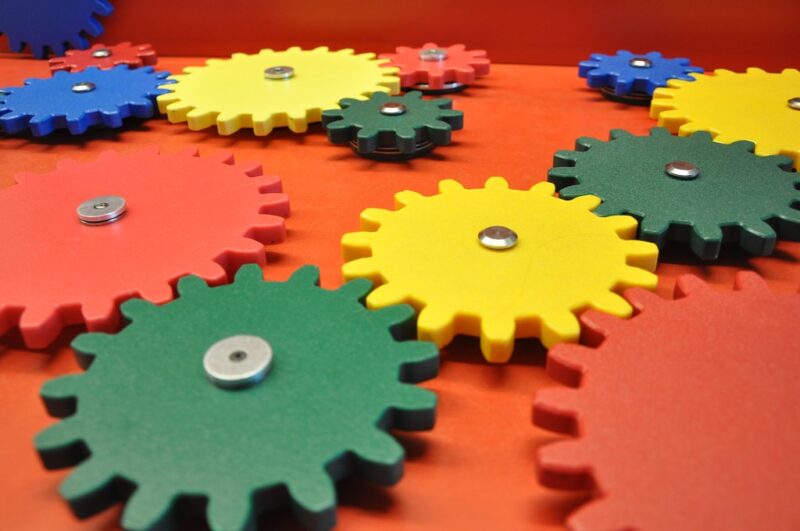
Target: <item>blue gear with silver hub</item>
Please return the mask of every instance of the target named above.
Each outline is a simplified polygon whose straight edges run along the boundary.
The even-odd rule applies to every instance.
[[[157,96],[169,92],[158,87],[175,82],[164,78],[169,77],[170,72],[155,72],[152,67],[130,69],[124,64],[109,70],[101,70],[94,66],[78,73],[55,72],[52,78],[36,78],[25,80],[25,86],[0,89],[0,130],[8,134],[17,134],[29,129],[34,136],[45,136],[58,129],[68,129],[72,135],[84,134],[92,125],[113,128],[122,127],[125,117],[148,118],[155,114]]]

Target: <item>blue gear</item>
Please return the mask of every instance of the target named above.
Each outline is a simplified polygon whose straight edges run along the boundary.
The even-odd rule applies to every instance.
[[[55,72],[52,78],[26,80],[23,87],[6,88],[0,91],[0,129],[8,134],[19,133],[29,128],[34,136],[44,136],[58,129],[67,128],[71,134],[82,134],[91,126],[100,125],[113,128],[121,127],[124,119],[128,117],[147,118],[154,116],[156,96],[169,92],[157,87],[175,82],[166,78],[170,72],[155,72],[152,67],[130,69],[125,65],[121,65],[105,71],[92,66],[81,72],[73,73],[62,71]],[[84,82],[93,83],[94,89],[88,92],[78,93],[73,91],[73,85]]]
[[[592,54],[589,60],[579,62],[579,76],[587,79],[589,87],[594,88],[612,87],[615,95],[628,95],[632,93],[644,93],[651,96],[656,88],[666,86],[669,79],[677,79],[689,81],[695,80],[689,73],[703,73],[704,69],[690,65],[690,60],[686,58],[664,58],[660,52],[652,52],[642,55],[636,55],[626,50],[619,50],[616,55]],[[630,61],[635,58],[643,58],[651,61],[651,66],[646,68],[631,66]]]
[[[114,10],[111,4],[106,0],[3,0],[0,10],[0,33],[7,34],[11,51],[21,52],[27,43],[30,47],[34,56],[38,58],[46,58],[48,51],[61,56],[67,48],[85,49],[90,46],[86,36],[97,37],[105,30],[97,17],[110,15]]]

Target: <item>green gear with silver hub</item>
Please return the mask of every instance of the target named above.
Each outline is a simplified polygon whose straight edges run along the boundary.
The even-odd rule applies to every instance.
[[[629,214],[640,220],[638,237],[662,247],[669,241],[688,242],[693,252],[703,260],[717,259],[723,242],[736,242],[744,250],[755,255],[770,255],[778,238],[800,240],[800,175],[791,171],[792,161],[787,156],[755,156],[753,142],[742,141],[727,145],[713,142],[710,133],[698,132],[688,137],[672,136],[665,128],[652,128],[649,136],[635,136],[624,130],[612,130],[608,142],[586,137],[576,140],[576,151],[560,151],[555,154],[553,167],[547,177],[558,188],[560,197],[570,199],[585,195],[596,195],[604,201],[594,212],[602,216]]]
[[[211,288],[196,276],[183,277],[178,284],[179,299],[159,307],[137,298],[123,303],[121,311],[131,323],[116,335],[93,333],[80,335],[72,344],[86,372],[46,382],[41,393],[50,414],[66,418],[37,435],[35,445],[47,468],[61,468],[80,463],[59,488],[78,517],[87,517],[127,497],[121,525],[127,529],[173,529],[186,506],[206,506],[206,520],[212,530],[255,529],[257,514],[290,498],[297,517],[313,529],[327,529],[335,525],[335,481],[353,471],[381,484],[393,484],[401,478],[404,450],[385,429],[419,430],[433,427],[436,394],[408,383],[430,379],[438,372],[438,351],[432,343],[397,340],[397,335],[414,332],[414,310],[405,304],[371,312],[361,304],[371,287],[370,282],[352,281],[334,291],[320,289],[318,269],[307,266],[297,270],[288,282],[265,282],[258,266],[243,266],[232,284]],[[234,387],[219,376],[238,377]]]
[[[443,98],[423,100],[421,91],[413,91],[401,96],[389,96],[383,93],[375,93],[367,100],[343,99],[338,103],[343,109],[329,110],[322,112],[322,123],[331,142],[338,144],[349,143],[359,155],[381,160],[399,160],[411,158],[428,153],[437,145],[450,144],[452,130],[463,128],[463,112],[452,109],[452,100]]]

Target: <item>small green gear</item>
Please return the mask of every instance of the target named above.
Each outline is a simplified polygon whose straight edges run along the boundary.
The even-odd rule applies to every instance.
[[[727,145],[715,143],[708,132],[698,132],[688,137],[673,137],[665,128],[653,128],[648,136],[635,136],[624,130],[612,130],[608,142],[586,137],[576,140],[576,151],[558,151],[548,177],[556,186],[562,198],[569,199],[585,195],[596,195],[604,201],[594,212],[602,216],[629,214],[639,219],[639,238],[664,246],[667,241],[688,242],[693,252],[704,260],[717,259],[723,242],[738,242],[739,246],[751,254],[768,255],[772,253],[777,238],[796,240],[800,238],[800,175],[791,171],[792,159],[782,156],[756,156],[753,142],[742,141]]]
[[[322,112],[322,122],[331,142],[339,144],[350,143],[359,154],[376,158],[409,158],[429,152],[437,145],[450,144],[452,130],[463,128],[463,112],[452,109],[452,99],[435,99],[423,100],[421,91],[412,91],[400,96],[389,96],[383,93],[375,93],[367,100],[343,99],[338,103],[343,109],[329,110]]]
[[[393,484],[402,476],[403,449],[385,430],[392,428],[415,430],[433,427],[436,394],[407,383],[427,380],[438,372],[438,351],[432,343],[395,340],[399,334],[413,331],[413,309],[405,304],[371,312],[362,305],[371,283],[353,280],[333,292],[318,288],[318,269],[307,266],[298,270],[288,282],[265,282],[258,266],[243,266],[232,284],[211,288],[196,276],[183,277],[178,284],[179,299],[159,307],[137,298],[122,304],[122,312],[132,323],[115,335],[92,333],[80,335],[72,344],[86,373],[66,376],[46,383],[41,392],[50,414],[66,418],[37,435],[35,445],[47,468],[61,468],[80,463],[59,488],[78,517],[93,515],[129,495],[121,521],[125,529],[171,529],[177,526],[178,509],[188,501],[207,500],[206,517],[211,530],[254,529],[258,513],[290,497],[297,517],[312,529],[326,529],[335,525],[335,481],[354,470],[381,484]],[[244,335],[269,344],[272,354],[268,373],[245,388],[230,389],[214,382],[206,365],[212,346]],[[230,352],[230,364],[247,358],[247,349]]]

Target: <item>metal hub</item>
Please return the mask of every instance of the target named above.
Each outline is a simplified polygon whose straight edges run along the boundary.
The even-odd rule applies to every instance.
[[[796,97],[794,97],[788,100],[787,103],[789,107],[795,110],[800,110],[800,96]]]
[[[293,67],[283,65],[285,66],[276,66],[265,69],[265,78],[270,79],[277,80],[288,79],[294,76],[295,72]]]
[[[96,87],[94,83],[90,82],[79,82],[74,84],[73,83],[71,90],[75,93],[86,93],[94,91]]]
[[[397,102],[388,102],[381,105],[379,110],[382,115],[392,116],[401,115],[405,113],[407,109],[405,105],[401,103]]]
[[[642,57],[637,57],[630,60],[629,63],[630,66],[636,68],[652,68],[652,61],[646,58]]]
[[[426,48],[428,49],[423,49],[419,52],[419,56],[420,60],[425,61],[441,61],[447,59],[448,54],[446,49],[436,48]]]
[[[111,223],[116,221],[122,217],[126,210],[126,202],[124,198],[120,196],[100,196],[91,199],[80,204],[77,209],[77,214],[80,222],[89,225],[101,225]]]
[[[697,178],[700,174],[700,169],[695,165],[689,162],[683,161],[674,161],[665,165],[665,171],[667,175],[673,178],[681,180],[691,180]]]
[[[99,49],[91,53],[92,57],[97,58],[106,58],[111,56],[112,54],[111,50],[102,48],[104,49]]]
[[[271,368],[273,357],[273,352],[270,344],[260,337],[249,335],[237,335],[225,338],[212,345],[206,352],[203,359],[203,366],[207,377],[214,385],[226,389],[239,389],[257,384],[265,378]]]
[[[491,226],[482,230],[478,236],[479,242],[486,248],[494,250],[502,250],[509,249],[515,246],[518,240],[518,236],[514,231],[507,227],[503,226]]]

